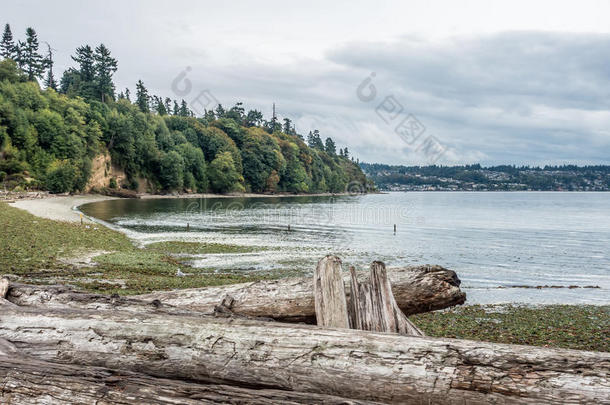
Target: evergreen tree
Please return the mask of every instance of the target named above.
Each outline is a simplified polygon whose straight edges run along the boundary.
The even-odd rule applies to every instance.
[[[15,59],[16,55],[16,47],[14,43],[12,32],[9,24],[6,24],[5,27],[0,44],[0,56],[5,59]]]
[[[109,96],[114,100],[115,88],[112,78],[117,69],[117,60],[111,56],[110,50],[103,44],[101,44],[95,48],[95,53],[93,57],[95,62],[94,68],[96,75],[97,96],[101,101],[105,101],[105,97]]]
[[[225,115],[225,111],[221,104],[218,104],[217,108],[216,109],[216,115],[217,119],[223,118]]]
[[[54,77],[52,65],[52,63],[51,63],[47,72],[47,75],[44,81],[44,85],[48,88],[52,89],[56,91],[58,90],[58,86],[57,82]]]
[[[345,147],[343,151],[343,155],[345,158],[349,158],[349,152],[347,147]]]
[[[157,113],[161,116],[167,115],[168,114],[168,110],[167,112],[164,102],[163,104],[163,99],[160,97],[154,96],[155,102],[155,109]]]
[[[317,129],[309,133],[307,141],[309,147],[320,150],[324,150],[324,144],[323,144],[318,130]]]
[[[333,155],[337,154],[336,153],[336,145],[334,141],[329,137],[325,139],[325,150],[328,154]]]
[[[142,80],[138,80],[136,87],[136,100],[135,104],[139,107],[141,111],[146,113],[150,111],[149,105],[149,101],[148,90],[146,89]]]
[[[260,111],[256,110],[249,110],[245,118],[245,125],[248,127],[259,126],[262,124],[263,120],[263,115]]]
[[[95,66],[94,50],[88,45],[77,47],[75,55],[70,58],[79,64],[78,75],[78,80],[73,80],[72,86],[75,93],[80,96],[86,99],[96,99]],[[62,84],[62,91],[63,89],[63,82]]]
[[[23,71],[25,67],[25,63],[24,52],[26,45],[25,43],[20,40],[18,40],[15,46],[14,51],[14,60],[17,64],[18,67]]]
[[[45,88],[50,88],[56,91],[58,90],[58,85],[53,73],[53,64],[52,51],[51,47],[47,42],[48,52],[45,62],[48,69],[47,71],[47,75],[44,81]]]
[[[178,116],[180,112],[180,108],[176,100],[174,100],[173,103],[173,115]]]
[[[80,77],[80,73],[76,69],[72,68],[68,68],[63,74],[60,81],[60,86],[59,91],[64,94],[71,96],[75,96],[79,95],[80,84],[81,82]]]
[[[209,121],[214,121],[216,119],[215,114],[213,110],[209,110],[205,111],[204,117]]]
[[[237,102],[235,106],[230,109],[225,115],[226,118],[230,118],[235,120],[237,123],[242,124],[245,120],[245,115],[244,113],[245,111],[243,107],[243,103],[241,102]]]
[[[95,62],[93,49],[88,45],[77,47],[75,56],[71,56],[72,59],[79,64],[79,72],[83,81],[89,82],[93,82],[95,77],[95,68],[94,64]]]
[[[28,80],[32,81],[42,77],[46,66],[45,58],[39,53],[39,44],[36,32],[33,28],[29,27],[26,30],[26,39],[25,43],[19,41],[18,62],[22,67],[28,77]]]
[[[183,117],[187,117],[191,115],[186,102],[183,98],[181,101],[181,102],[178,115]]]
[[[283,132],[287,134],[292,134],[292,121],[288,118],[284,118]]]
[[[172,113],[171,104],[171,99],[167,97],[166,96],[164,106],[167,114],[171,114]]]
[[[131,101],[130,96],[130,92],[129,88],[126,88],[125,91],[125,97],[130,103]]]

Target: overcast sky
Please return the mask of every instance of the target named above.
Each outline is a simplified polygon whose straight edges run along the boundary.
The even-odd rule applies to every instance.
[[[432,1],[240,1],[61,1],[2,1],[1,23],[9,22],[17,39],[29,25],[36,29],[41,41],[48,41],[54,49],[57,72],[73,65],[69,57],[78,45],[106,43],[120,63],[115,78],[118,90],[128,86],[134,93],[135,82],[141,78],[153,94],[185,99],[198,109],[214,98],[227,107],[241,100],[247,108],[258,108],[268,117],[275,101],[279,117],[292,119],[301,134],[317,128],[362,161],[401,164],[461,164],[479,162],[483,164],[610,164],[610,1]],[[408,130],[395,131],[404,119]]]

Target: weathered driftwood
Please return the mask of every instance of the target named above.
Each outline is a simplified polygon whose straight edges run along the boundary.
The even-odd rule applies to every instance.
[[[318,263],[313,278],[316,319],[319,326],[357,329],[380,332],[396,333],[404,335],[423,336],[423,332],[410,322],[398,307],[394,299],[391,286],[383,262],[372,262],[369,280],[359,282],[354,267],[350,268],[350,274],[351,278],[349,299],[346,298],[346,291],[342,276],[342,262],[338,257],[329,255],[323,258]]]
[[[203,312],[209,312],[219,303],[219,297],[230,296],[235,300],[231,310],[237,314],[259,317],[267,317],[286,322],[302,322],[315,323],[315,310],[312,277],[305,277],[253,282],[224,286],[151,293],[134,297],[149,300],[157,299],[162,302],[182,308],[188,308]],[[401,310],[407,315],[437,310],[465,303],[466,295],[459,289],[460,281],[455,272],[439,266],[418,266],[413,267],[389,269],[388,274],[395,298]],[[344,274],[344,283],[349,284],[349,274]],[[360,273],[359,277],[366,277],[367,273]]]
[[[366,401],[354,401],[333,396],[271,389],[257,389],[216,384],[206,384],[152,377],[145,374],[97,367],[68,365],[41,361],[22,355],[15,347],[0,339],[0,403],[10,405],[37,403],[42,404],[60,403],[65,404],[190,404],[214,403],[249,404],[346,404],[374,404]]]
[[[0,280],[0,298],[5,298],[9,288],[9,281],[7,278],[3,278],[1,279]]]
[[[342,276],[342,264],[340,258],[333,256],[327,256],[318,262],[314,275],[313,283],[314,295],[314,303],[316,319],[319,326],[344,328],[350,328],[344,282]]]
[[[425,337],[412,337],[363,331],[223,318],[174,316],[107,311],[61,310],[3,307],[0,313],[0,336],[15,344],[24,354],[41,360],[134,371],[156,377],[323,394],[357,399],[399,403],[608,403],[610,396],[610,353],[589,352]]]
[[[10,282],[6,297],[8,301],[21,307],[35,307],[53,309],[78,309],[101,310],[117,310],[142,313],[154,313],[172,315],[204,315],[196,311],[177,307],[163,303],[158,300],[142,300],[124,296],[96,294],[79,291],[70,286],[60,285],[34,285]],[[222,304],[220,298],[217,304]]]
[[[353,329],[367,330],[369,331],[397,333],[402,335],[419,336],[424,336],[423,332],[408,319],[400,309],[395,301],[390,283],[387,276],[385,265],[381,262],[376,262],[371,263],[370,274],[370,280],[359,282],[354,268],[350,267],[351,283],[351,289],[349,311],[350,324]]]
[[[143,295],[127,297],[111,296],[79,292],[68,286],[46,286],[11,283],[6,299],[20,306],[29,306],[51,308],[113,309],[118,309],[137,312],[157,311],[161,308],[174,311],[212,313],[224,297],[232,297],[230,310],[239,315],[271,318],[288,322],[302,322],[315,323],[315,314],[312,278],[287,278],[283,279],[236,284],[224,286],[159,292]],[[392,269],[387,272],[392,284],[393,293],[400,308],[406,315],[440,309],[464,303],[465,295],[459,288],[460,282],[455,272],[436,266],[422,266],[416,267]],[[344,281],[349,282],[349,278],[345,277]],[[362,272],[359,276],[366,277]]]
[[[0,281],[0,306],[15,306],[15,304],[14,304],[5,298],[7,295],[9,288],[9,284],[10,286],[9,280],[6,278],[1,278]]]
[[[113,370],[105,368],[52,363],[37,360],[12,353],[8,356],[0,355],[0,403],[8,405],[39,404],[122,404],[126,405],[141,404],[251,404],[273,405],[308,404],[328,404],[341,405],[374,404],[367,401],[357,401],[326,395],[271,389],[258,389],[216,384],[207,384],[153,377],[140,373]]]

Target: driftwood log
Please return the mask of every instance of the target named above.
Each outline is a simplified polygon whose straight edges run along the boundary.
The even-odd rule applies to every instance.
[[[316,315],[317,325],[327,327],[350,328],[345,286],[342,276],[342,264],[340,258],[333,256],[327,256],[319,261],[315,270],[313,279],[314,299],[315,317]]]
[[[118,309],[136,312],[157,312],[159,308],[179,314],[194,311],[204,313],[212,313],[225,297],[231,297],[229,310],[238,315],[269,318],[287,322],[300,322],[315,323],[313,284],[310,277],[261,281],[214,287],[170,291],[127,297],[112,296],[79,292],[68,286],[52,286],[30,285],[11,282],[7,297],[9,301],[21,306],[45,307],[51,309],[70,308],[79,309]],[[392,283],[393,294],[399,307],[407,315],[441,309],[465,303],[465,294],[459,289],[460,281],[455,272],[436,266],[420,266],[416,267],[390,269],[387,274]],[[344,282],[349,285],[349,276],[345,275]],[[360,278],[366,277],[366,273],[359,273]]]
[[[262,389],[285,390],[391,403],[608,403],[610,399],[610,353],[589,352],[426,337],[413,337],[354,330],[322,328],[310,325],[297,325],[227,318],[172,316],[111,311],[57,310],[3,306],[0,310],[0,337],[12,343],[25,355],[49,362],[100,367],[142,373],[155,377]]]
[[[350,294],[347,298],[342,273],[342,262],[338,257],[330,255],[320,260],[317,265],[313,280],[316,317],[318,326],[356,329],[380,332],[397,333],[402,335],[423,336],[423,332],[412,323],[408,319],[399,308],[394,298],[385,267],[382,262],[372,262],[369,279],[365,281],[359,281],[355,269],[350,267]]]
[[[388,279],[384,263],[375,261],[371,264],[370,275],[370,280],[359,282],[354,267],[350,268],[351,282],[351,290],[349,311],[350,323],[354,329],[382,332],[390,332],[413,336],[424,336],[423,332],[409,320],[399,308],[393,296],[391,285]]]
[[[52,363],[41,361],[20,355],[16,349],[2,354],[2,344],[0,341],[0,403],[8,405],[39,404],[95,404],[99,405],[112,404],[132,405],[137,404],[184,404],[188,405],[205,404],[260,404],[264,405],[319,404],[341,405],[350,404],[369,404],[373,402],[348,400],[334,396],[269,389],[257,389],[217,384],[207,384],[153,377],[141,373],[113,370],[105,368]]]
[[[315,312],[313,286],[311,277],[305,277],[253,282],[224,286],[151,293],[133,297],[148,300],[156,300],[182,308],[188,308],[203,312],[209,312],[218,304],[219,298],[229,294],[234,300],[231,310],[237,314],[258,317],[267,317],[286,322],[300,322],[315,323]],[[466,294],[459,289],[460,281],[455,272],[439,266],[426,266],[388,269],[388,274],[396,301],[403,312],[407,315],[437,310],[465,303]],[[349,274],[344,274],[344,281],[347,286],[350,281]],[[359,277],[366,278],[368,273],[359,273]]]

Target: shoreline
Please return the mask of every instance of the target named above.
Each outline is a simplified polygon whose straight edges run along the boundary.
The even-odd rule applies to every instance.
[[[319,193],[305,194],[301,193],[297,194],[288,193],[270,194],[244,193],[234,193],[224,194],[204,193],[182,194],[167,194],[169,195],[144,193],[138,195],[138,199],[163,199],[170,198],[174,199],[187,198],[204,198],[202,199],[213,198],[275,198],[298,197],[327,197],[344,196],[367,195],[365,194],[357,194],[344,192],[342,193]],[[382,194],[380,193],[371,193],[366,194]]]
[[[2,274],[17,282],[36,284],[67,284],[84,291],[99,294],[135,295],[155,291],[189,288],[199,288],[277,278],[278,274],[267,275],[242,273],[230,274],[186,267],[177,260],[167,260],[176,250],[164,244],[151,245],[141,249],[133,246],[127,236],[103,226],[81,226],[77,223],[36,218],[25,208],[19,209],[11,204],[0,204],[0,220],[6,228],[5,232],[10,235],[0,249],[0,266]],[[584,350],[610,351],[607,341],[609,306],[585,304],[543,304],[519,303],[475,304],[467,301],[466,305],[412,316],[411,320],[430,336],[467,339],[501,343],[523,344]],[[104,196],[62,196],[21,202],[17,206],[27,203],[42,206],[52,204],[53,209],[68,213],[73,221],[80,221],[78,213],[72,210],[72,206],[81,203],[111,199]],[[198,245],[197,250],[205,254],[234,253],[243,247],[237,246],[224,246],[211,243]],[[186,277],[175,276],[180,269],[190,275]]]
[[[124,199],[120,197],[97,194],[57,195],[43,192],[38,192],[18,195],[16,199],[5,199],[0,201],[39,217],[53,220],[71,222],[80,222],[82,213],[77,209],[82,205],[90,203],[111,200]],[[145,193],[137,196],[140,199],[148,200],[159,199],[185,199],[189,198],[202,199],[225,198],[277,198],[300,197],[316,197],[351,196],[356,194],[346,193],[326,193],[304,194],[290,194],[286,193],[278,194],[257,194],[253,193],[225,194],[202,193],[188,194],[174,194],[166,195]],[[84,223],[98,223],[83,214],[82,219]]]
[[[64,196],[56,196],[52,195],[31,199],[20,199],[12,202],[8,202],[8,205],[25,211],[37,217],[59,221],[76,223],[81,221],[81,213],[75,209],[84,204],[95,202],[118,199],[118,197],[113,197],[94,194],[86,195]],[[96,223],[83,214],[82,221],[85,223]]]

